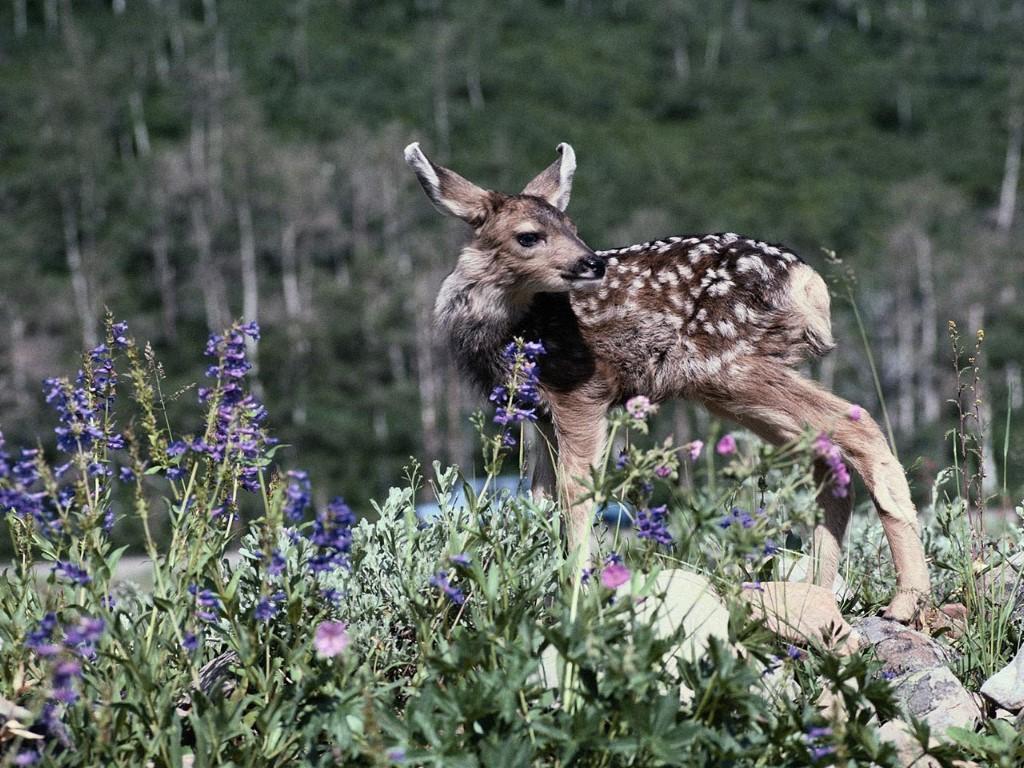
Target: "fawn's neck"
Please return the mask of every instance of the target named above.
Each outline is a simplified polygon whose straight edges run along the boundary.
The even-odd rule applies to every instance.
[[[444,280],[435,305],[435,319],[444,333],[461,368],[485,393],[500,382],[506,373],[506,365],[501,355],[503,347],[511,340],[529,309],[529,299],[515,296],[508,289],[482,277],[474,275],[460,265]]]

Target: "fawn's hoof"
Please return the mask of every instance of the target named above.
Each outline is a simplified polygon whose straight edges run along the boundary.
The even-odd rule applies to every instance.
[[[922,590],[902,589],[897,591],[889,605],[882,613],[883,617],[908,625],[919,627],[922,623],[924,609],[929,597],[928,592]]]

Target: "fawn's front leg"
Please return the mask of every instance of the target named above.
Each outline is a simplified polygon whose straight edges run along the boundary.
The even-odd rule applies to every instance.
[[[607,404],[602,402],[574,400],[570,402],[554,400],[551,404],[552,416],[558,443],[557,487],[566,526],[569,557],[576,557],[581,568],[590,565],[590,534],[593,522],[593,509],[584,480],[589,477],[591,468],[599,461],[603,453],[607,434]]]

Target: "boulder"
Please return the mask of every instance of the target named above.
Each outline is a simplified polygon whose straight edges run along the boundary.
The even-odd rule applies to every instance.
[[[857,623],[856,630],[866,644],[873,646],[876,658],[884,664],[883,672],[888,677],[897,677],[910,673],[947,665],[951,660],[946,650],[934,639],[922,633],[909,628],[897,622],[879,617],[868,617]]]
[[[620,586],[616,591],[616,599],[636,599],[638,620],[653,623],[657,637],[669,637],[682,625],[684,638],[671,658],[690,660],[699,657],[707,649],[711,636],[727,642],[729,612],[714,592],[709,581],[703,575],[684,569],[667,569],[659,572],[651,583],[641,575]],[[541,675],[543,684],[549,687],[558,687],[560,656],[556,648],[548,646],[541,655]]]
[[[986,680],[980,689],[983,694],[1004,709],[1013,712],[1024,710],[1024,647],[1022,647],[1011,662]]]
[[[981,721],[982,713],[972,694],[966,690],[949,668],[950,655],[935,639],[893,621],[871,616],[858,623],[856,629],[863,641],[873,647],[877,658],[883,665],[882,673],[891,681],[897,699],[906,713],[928,723],[936,737],[943,738],[948,728],[953,726],[971,729]]]
[[[793,582],[806,582],[809,571],[813,568],[813,562],[810,555],[804,555],[798,559],[788,553],[783,553],[775,558],[773,562],[775,566],[778,579]],[[843,575],[837,574],[831,586],[831,590],[836,600],[841,602],[851,596]]]
[[[832,592],[825,588],[803,582],[762,582],[744,589],[742,596],[751,606],[753,615],[764,622],[770,630],[782,638],[795,643],[820,645],[844,654],[857,650],[858,642],[850,626],[841,615]]]
[[[893,681],[896,697],[908,714],[928,723],[935,735],[940,738],[944,737],[948,728],[953,727],[972,729],[981,721],[982,713],[973,697],[964,687],[948,667],[942,666],[907,674]]]

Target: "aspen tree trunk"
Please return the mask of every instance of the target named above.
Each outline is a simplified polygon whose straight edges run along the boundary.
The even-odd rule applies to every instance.
[[[243,295],[242,309],[243,321],[259,321],[259,301],[256,248],[251,204],[246,200],[238,206],[237,213],[239,232],[239,249]],[[258,349],[255,341],[246,337],[247,350],[252,366],[252,383],[254,393],[262,399],[263,393],[259,377]]]
[[[1004,174],[1001,187],[997,217],[997,229],[1006,235],[1011,229],[1014,221],[1020,172],[1022,145],[1024,138],[1024,110],[1016,106],[1010,113],[1009,124],[1009,132],[1006,155],[1004,165]]]
[[[937,383],[936,368],[936,356],[938,351],[939,335],[938,313],[935,284],[933,251],[931,240],[922,233],[914,236],[914,248],[917,262],[918,286],[921,297],[920,317],[921,329],[917,369],[922,420],[927,425],[934,424],[940,418],[942,401]]]
[[[911,313],[904,312],[896,315],[897,352],[895,364],[898,387],[898,395],[897,422],[899,431],[906,437],[912,436],[915,426],[915,363],[917,359],[917,351],[915,345],[915,319]]]
[[[144,113],[142,96],[139,90],[135,89],[129,94],[129,104],[136,150],[139,156],[144,157],[150,155],[150,141]]]
[[[438,398],[443,389],[436,358],[431,307],[432,292],[425,279],[417,279],[414,284],[414,301],[415,307],[414,330],[414,342],[416,373],[420,399],[420,417],[423,445],[427,466],[433,461],[442,459],[442,441],[439,427],[438,408]],[[452,397],[454,393],[448,391],[448,398]]]
[[[197,253],[198,274],[208,329],[212,332],[219,333],[229,325],[230,321],[228,316],[226,294],[222,278],[216,266],[212,249],[212,239],[208,223],[201,199],[195,194],[190,201],[190,220],[193,243]]]
[[[434,23],[433,48],[433,84],[434,120],[438,141],[439,156],[446,159],[450,156],[450,122],[448,96],[448,82],[447,65],[451,30],[449,25],[438,18]]]
[[[309,0],[295,0],[294,10],[295,18],[295,28],[293,38],[293,55],[297,72],[300,80],[307,80],[309,71],[308,38],[307,29],[309,21]]]
[[[17,38],[23,37],[27,34],[28,28],[27,9],[26,0],[13,0],[13,18],[14,33]]]
[[[291,414],[292,422],[297,425],[305,425],[307,418],[307,400],[306,371],[309,348],[309,342],[305,332],[308,316],[308,301],[304,302],[300,285],[297,239],[297,226],[289,220],[284,226],[281,236],[282,258],[282,285],[286,322],[286,331],[289,341],[289,351],[290,365],[287,374],[291,383],[292,403]]]
[[[152,244],[155,271],[157,279],[158,290],[161,298],[161,314],[163,335],[170,344],[176,340],[177,309],[175,281],[175,271],[169,254],[170,242],[167,220],[168,203],[163,190],[157,187],[154,197],[155,220]]]
[[[48,33],[53,33],[58,29],[59,23],[58,0],[43,0],[44,22],[45,28]]]
[[[63,189],[60,194],[66,260],[69,270],[76,313],[80,322],[83,346],[87,349],[93,349],[98,344],[97,321],[91,299],[87,275],[80,243],[79,219],[74,195],[68,189]]]

